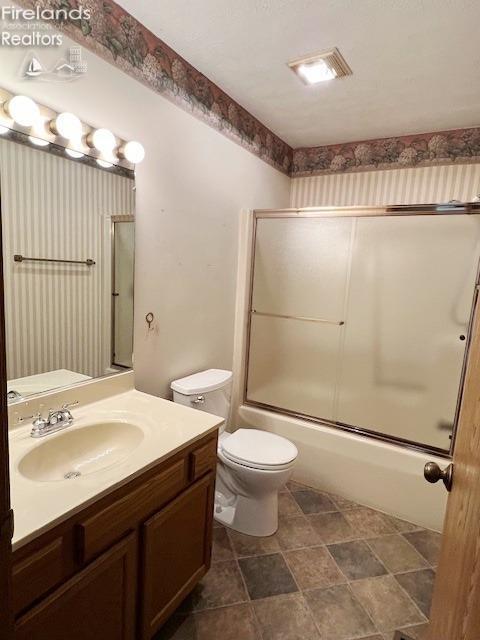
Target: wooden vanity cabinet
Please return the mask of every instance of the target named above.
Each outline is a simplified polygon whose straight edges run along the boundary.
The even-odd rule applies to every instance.
[[[216,432],[196,442],[37,538],[14,553],[13,578],[13,592],[16,617],[15,640],[90,640],[94,638],[105,640],[149,640],[207,571],[210,566],[217,438]]]

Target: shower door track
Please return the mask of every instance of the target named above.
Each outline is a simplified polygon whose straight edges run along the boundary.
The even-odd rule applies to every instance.
[[[274,405],[270,405],[256,401],[244,399],[243,404],[248,407],[252,407],[273,412],[282,415],[299,419],[323,426],[332,427],[343,431],[395,445],[400,445],[404,447],[418,452],[432,454],[451,460],[452,454],[444,449],[438,448],[378,432],[337,421],[320,418],[308,414],[304,414],[285,409],[280,408]]]
[[[466,343],[461,373],[450,446],[448,450],[439,448],[349,424],[301,413],[248,399],[248,379],[252,315],[262,315],[284,317],[309,321],[324,321],[326,320],[292,316],[279,316],[278,314],[260,313],[253,308],[253,287],[257,220],[264,218],[364,217],[383,216],[448,215],[480,214],[480,202],[452,202],[443,204],[395,205],[367,207],[363,206],[343,207],[323,207],[253,210],[253,231],[251,241],[251,248],[248,301],[248,307],[246,311],[246,333],[244,363],[243,405],[271,411],[279,414],[304,420],[312,423],[334,428],[361,436],[414,450],[419,452],[437,455],[448,459],[452,457],[466,375],[466,368],[471,342],[474,313],[477,306],[480,283],[480,268],[477,264],[477,274],[467,332]],[[339,321],[332,324],[344,324]]]

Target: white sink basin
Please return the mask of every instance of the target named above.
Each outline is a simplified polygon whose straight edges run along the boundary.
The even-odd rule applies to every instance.
[[[19,472],[27,479],[44,482],[52,482],[72,479],[94,473],[122,462],[137,448],[144,438],[144,432],[140,427],[130,423],[118,420],[101,422],[70,430],[68,428],[59,434],[45,436],[45,440],[36,446],[21,458],[18,465]]]

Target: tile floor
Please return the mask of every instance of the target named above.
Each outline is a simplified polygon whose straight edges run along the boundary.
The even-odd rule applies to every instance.
[[[213,563],[210,571],[154,639],[163,640],[393,640],[396,630],[402,629],[414,640],[422,640],[425,636],[440,541],[440,535],[359,505],[343,498],[322,493],[294,482],[279,495],[280,522],[277,534],[268,538],[253,538],[219,526],[214,529]]]

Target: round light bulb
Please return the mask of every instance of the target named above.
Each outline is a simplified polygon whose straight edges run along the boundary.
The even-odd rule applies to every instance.
[[[52,123],[52,128],[55,133],[68,140],[81,138],[83,129],[80,119],[74,114],[67,112],[63,112],[58,115]]]
[[[96,161],[100,167],[101,166],[103,168],[111,168],[114,166],[113,163],[101,159],[97,159]]]
[[[131,142],[127,142],[123,148],[123,154],[126,160],[133,164],[138,164],[144,159],[145,155],[145,150],[143,146],[138,142],[134,141],[129,141]]]
[[[44,147],[50,145],[49,141],[33,136],[29,136],[28,138],[31,143],[37,146],[39,146]]]
[[[65,148],[65,152],[71,157],[75,159],[78,159],[83,157],[84,155],[84,153],[77,151],[73,149]]]
[[[13,97],[6,103],[5,108],[8,115],[18,124],[22,126],[29,127],[33,125],[40,117],[40,111],[38,106],[30,97],[19,95]]]
[[[104,128],[100,128],[95,130],[89,137],[89,139],[94,148],[101,152],[107,153],[112,152],[116,145],[116,140],[114,134],[109,130]]]

